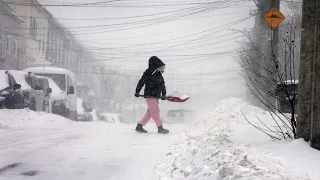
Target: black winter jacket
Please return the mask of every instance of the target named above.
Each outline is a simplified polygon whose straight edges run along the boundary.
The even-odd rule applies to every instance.
[[[149,67],[144,73],[142,77],[137,84],[136,93],[139,93],[143,86],[145,85],[144,96],[147,97],[157,97],[166,96],[166,89],[164,80],[161,72],[157,71],[156,70],[162,66],[165,65],[158,57],[154,56],[152,56],[149,60]]]

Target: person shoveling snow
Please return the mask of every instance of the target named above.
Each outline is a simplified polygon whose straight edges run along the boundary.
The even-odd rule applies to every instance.
[[[166,90],[164,78],[163,79],[162,73],[164,73],[165,68],[165,64],[157,57],[156,56],[152,56],[149,60],[149,67],[144,73],[137,85],[135,96],[140,97],[139,93],[144,85],[145,85],[144,96],[146,100],[148,107],[147,111],[145,115],[137,125],[136,127],[136,131],[142,133],[147,133],[147,131],[143,128],[148,122],[151,118],[152,117],[156,124],[158,128],[158,133],[163,134],[168,134],[169,130],[163,128],[163,124],[161,120],[160,121],[159,105],[158,98],[160,97],[161,100],[166,100]]]

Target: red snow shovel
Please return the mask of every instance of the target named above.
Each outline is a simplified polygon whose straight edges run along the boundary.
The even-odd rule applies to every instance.
[[[191,97],[185,96],[181,97],[173,96],[166,96],[166,100],[168,100],[170,102],[176,102],[181,103],[186,101]],[[153,97],[141,95],[139,95],[140,97],[153,98],[162,99],[159,97]]]

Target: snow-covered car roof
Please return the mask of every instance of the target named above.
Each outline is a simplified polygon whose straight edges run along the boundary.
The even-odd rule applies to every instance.
[[[70,76],[75,83],[76,81],[76,77],[74,73],[66,69],[55,67],[29,67],[31,68],[27,68],[22,71],[37,73],[41,73],[46,74],[46,73],[53,74],[66,74]]]
[[[8,75],[7,75],[5,70],[0,70],[0,91],[8,87],[9,87],[9,82]]]
[[[13,76],[17,83],[21,85],[21,89],[24,90],[32,89],[30,85],[27,83],[26,79],[26,75],[28,75],[28,73],[23,71],[9,70],[8,72]]]

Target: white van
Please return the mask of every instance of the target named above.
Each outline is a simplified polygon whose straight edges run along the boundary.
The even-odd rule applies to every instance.
[[[31,68],[24,69],[24,71],[31,72],[39,76],[43,76],[48,77],[54,80],[55,82],[63,92],[61,96],[61,98],[57,99],[53,102],[52,109],[53,114],[58,114],[63,116],[72,120],[76,120],[77,118],[77,97],[75,87],[76,82],[76,78],[74,74],[70,71],[62,68],[52,67],[29,67]]]

